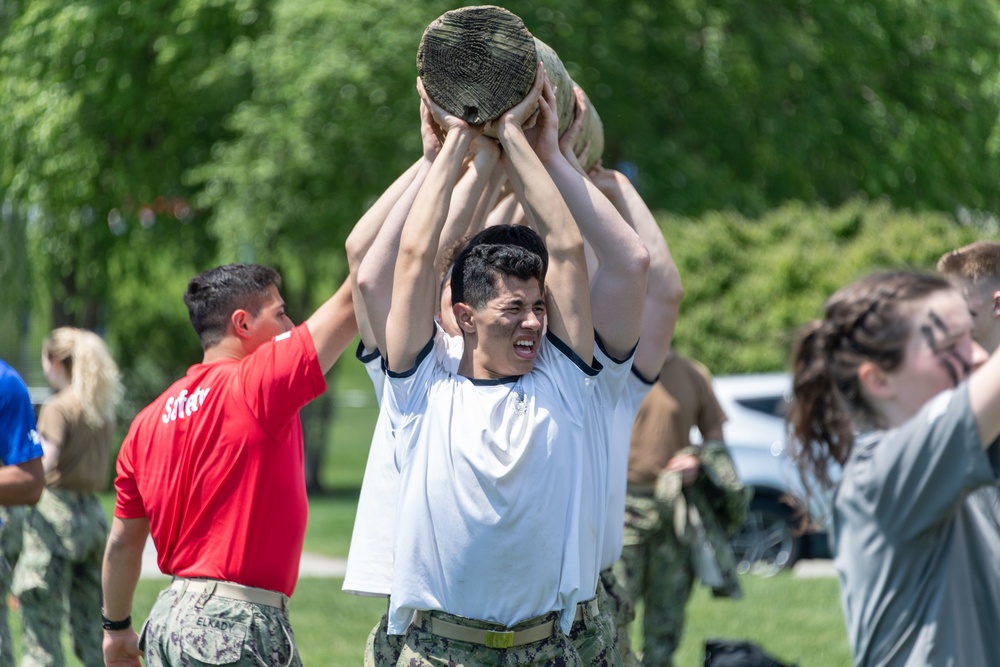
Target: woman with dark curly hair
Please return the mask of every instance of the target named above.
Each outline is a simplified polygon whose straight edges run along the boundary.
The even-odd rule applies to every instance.
[[[849,638],[857,665],[995,665],[997,631],[1000,626],[1000,534],[997,511],[970,491],[998,482],[1000,447],[994,444],[1000,432],[1000,354],[990,358],[972,338],[970,311],[961,293],[940,277],[908,272],[874,274],[836,292],[826,304],[825,317],[804,330],[794,354],[794,394],[789,419],[799,446],[800,469],[835,490],[832,513],[832,538]],[[842,466],[839,482],[832,482],[831,464]]]

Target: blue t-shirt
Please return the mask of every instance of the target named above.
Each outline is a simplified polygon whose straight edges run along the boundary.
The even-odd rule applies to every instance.
[[[0,465],[16,465],[42,456],[41,440],[36,429],[35,417],[26,385],[14,369],[0,359]]]

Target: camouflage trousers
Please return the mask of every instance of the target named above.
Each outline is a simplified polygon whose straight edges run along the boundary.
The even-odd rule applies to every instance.
[[[364,667],[394,667],[398,662],[404,638],[404,635],[388,635],[387,628],[388,611],[386,612],[370,633],[365,647],[364,662]]]
[[[678,541],[671,521],[661,521],[658,503],[654,498],[629,494],[626,498],[625,535],[622,557],[615,565],[615,575],[624,586],[628,596],[634,602],[642,599],[644,603],[643,630],[644,641],[641,662],[645,667],[660,667],[673,665],[672,657],[682,639],[686,603],[691,594],[694,581],[694,573],[689,550]],[[619,631],[627,634],[630,629],[626,626]]]
[[[205,665],[228,665],[238,667],[302,667],[301,661],[289,621],[287,610],[203,593],[183,592],[175,588],[168,588],[159,595],[140,633],[139,648],[144,653],[145,667],[201,667]]]
[[[0,556],[0,665],[15,665],[13,645],[8,622],[8,609],[7,602],[10,594],[14,568],[21,552],[24,509],[21,507],[0,507]]]
[[[23,549],[14,576],[12,591],[19,598],[22,617],[22,667],[60,667],[66,664],[61,637],[64,618],[68,618],[74,653],[86,667],[103,665],[101,618],[101,570],[108,529],[106,516],[94,494],[73,492],[56,488],[44,490],[38,505],[26,509],[23,534]]]
[[[584,667],[585,663],[580,658],[568,636],[558,631],[549,638],[521,646],[503,649],[492,648],[479,644],[444,638],[430,632],[431,615],[448,622],[469,627],[491,630],[508,630],[499,624],[459,617],[439,611],[433,611],[419,623],[411,626],[404,638],[397,663],[401,667]],[[542,622],[558,622],[559,612],[553,613],[527,620],[509,628],[515,631],[535,626]]]
[[[593,667],[621,667],[623,662],[616,643],[615,628],[610,616],[608,599],[603,587],[599,582],[597,589],[597,610],[593,609],[589,603],[581,603],[578,607],[583,617],[574,621],[569,636],[583,664]]]
[[[640,663],[638,657],[632,649],[629,629],[636,616],[634,604],[621,582],[617,578],[612,568],[608,568],[600,573],[601,585],[604,595],[602,599],[606,622],[615,632],[615,642],[622,660],[623,667],[637,667]]]

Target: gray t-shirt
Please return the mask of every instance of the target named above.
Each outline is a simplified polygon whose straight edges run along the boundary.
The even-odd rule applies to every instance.
[[[995,665],[1000,655],[1000,537],[995,504],[974,489],[996,494],[997,476],[990,460],[995,453],[983,451],[969,401],[967,384],[933,398],[914,418],[894,430],[869,434],[858,439],[846,464],[835,495],[832,526],[835,563],[841,579],[841,597],[856,665],[863,666],[950,666],[973,667]]]

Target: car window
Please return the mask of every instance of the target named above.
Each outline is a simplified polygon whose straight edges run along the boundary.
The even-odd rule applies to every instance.
[[[783,419],[786,415],[787,409],[787,402],[783,394],[778,396],[771,396],[736,399],[736,403],[743,407],[766,415],[778,417]]]

